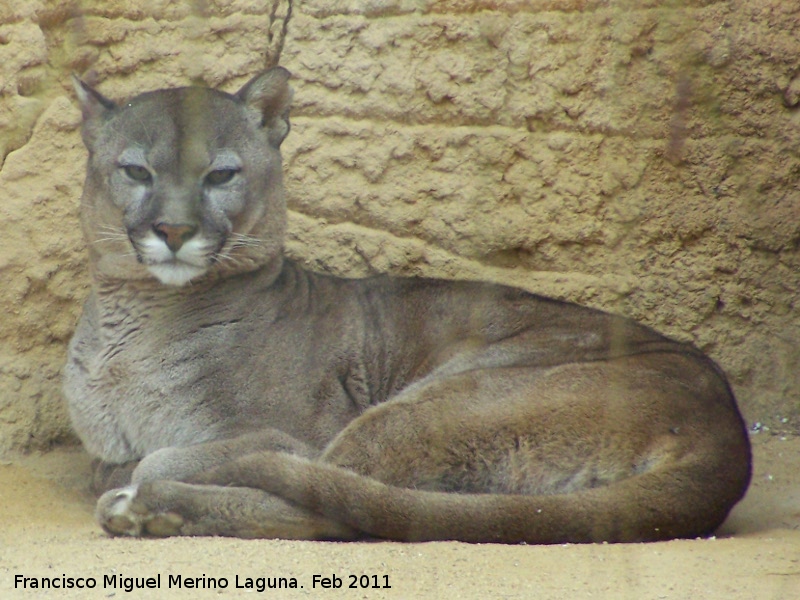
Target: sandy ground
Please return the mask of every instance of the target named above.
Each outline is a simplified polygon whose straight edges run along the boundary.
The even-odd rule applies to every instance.
[[[753,437],[756,461],[753,486],[715,538],[649,544],[534,546],[469,545],[460,543],[324,543],[263,540],[251,541],[210,538],[153,540],[111,539],[102,533],[92,519],[93,501],[84,488],[89,464],[81,450],[61,450],[41,456],[27,457],[0,466],[0,598],[206,598],[222,596],[289,598],[424,598],[649,599],[800,599],[800,438],[769,437],[763,433]],[[95,589],[37,590],[14,588],[15,577],[95,578]],[[121,582],[126,577],[151,577],[160,588],[126,591]],[[184,586],[186,578],[218,578],[216,589],[191,589]],[[297,589],[257,589],[276,576],[296,581]],[[352,582],[385,585],[387,581],[391,588],[349,588]],[[170,586],[169,576],[181,575],[184,587]],[[321,587],[323,583],[335,584],[334,575],[341,581],[341,588]],[[117,574],[117,588],[104,579]]]

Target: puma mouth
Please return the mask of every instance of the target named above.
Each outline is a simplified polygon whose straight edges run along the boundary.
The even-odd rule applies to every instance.
[[[151,234],[143,238],[136,244],[139,261],[146,266],[150,273],[165,285],[181,286],[206,273],[212,261],[209,255],[209,244],[197,238],[190,240],[174,251],[162,240]]]

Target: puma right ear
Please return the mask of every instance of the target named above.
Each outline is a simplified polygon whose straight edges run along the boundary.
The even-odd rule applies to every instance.
[[[282,67],[274,67],[256,76],[243,86],[235,96],[251,108],[261,113],[262,117],[262,125],[270,129],[269,138],[272,144],[278,147],[289,132],[290,127],[288,115],[292,97],[292,91],[288,84],[290,76],[289,71]]]
[[[82,137],[87,148],[92,148],[100,128],[117,107],[115,103],[102,95],[76,76],[72,75],[73,86],[80,104],[83,118],[82,131]]]

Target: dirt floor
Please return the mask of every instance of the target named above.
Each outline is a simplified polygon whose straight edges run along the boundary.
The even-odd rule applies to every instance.
[[[89,461],[80,450],[62,450],[39,456],[25,457],[0,466],[0,499],[4,508],[0,521],[0,598],[203,598],[246,595],[277,598],[509,598],[564,599],[605,598],[646,600],[673,599],[800,599],[800,438],[783,438],[762,433],[753,437],[756,462],[752,487],[715,538],[650,544],[531,546],[473,545],[458,543],[335,543],[235,540],[211,538],[152,540],[112,539],[103,534],[92,520],[93,501],[85,489]],[[58,583],[95,584],[94,589],[21,589],[23,577],[56,578]],[[125,586],[137,583],[158,587],[126,591]],[[269,589],[269,583],[295,584],[297,588]]]

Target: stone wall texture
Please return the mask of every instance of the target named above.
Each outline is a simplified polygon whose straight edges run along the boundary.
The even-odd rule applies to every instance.
[[[0,342],[0,453],[34,449],[73,439],[59,390],[59,374],[69,339],[88,288],[76,215],[86,155],[79,138],[79,115],[69,85],[69,72],[77,72],[117,100],[151,88],[197,83],[234,90],[258,70],[279,62],[294,73],[293,132],[283,146],[291,217],[287,251],[313,269],[356,277],[378,272],[498,281],[626,314],[706,350],[728,371],[748,421],[782,432],[800,432],[800,3],[783,0],[85,0],[4,0],[0,5]]]

